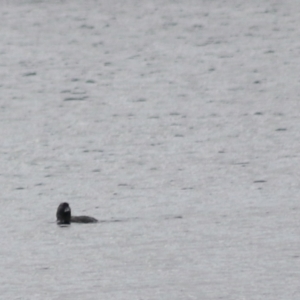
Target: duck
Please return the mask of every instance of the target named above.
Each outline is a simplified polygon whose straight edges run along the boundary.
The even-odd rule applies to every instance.
[[[58,206],[56,216],[58,225],[67,225],[73,223],[94,223],[98,222],[98,220],[92,217],[88,216],[72,216],[71,213],[71,209],[68,202],[63,202]]]

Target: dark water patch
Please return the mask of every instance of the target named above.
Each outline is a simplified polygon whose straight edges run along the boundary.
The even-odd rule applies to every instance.
[[[93,43],[92,45],[93,47],[97,47],[102,45],[105,43],[101,42],[96,42],[98,43]]]
[[[169,216],[165,216],[164,219],[166,220],[179,219],[183,219],[183,216],[181,215],[171,215]]]
[[[127,58],[128,59],[134,59],[140,57],[140,55],[134,55]]]
[[[286,131],[288,129],[284,128],[279,128],[274,131]]]
[[[88,98],[88,96],[84,96],[82,97],[68,97],[64,98],[64,101],[83,101]]]
[[[229,58],[233,58],[234,56],[230,54],[222,54],[224,55],[219,55],[218,58],[225,59]]]
[[[98,223],[115,223],[128,222],[138,220],[141,218],[137,217],[133,217],[131,218],[126,218],[116,219],[102,220],[98,220]]]
[[[203,25],[201,24],[194,24],[192,27],[192,28],[197,30],[202,29],[203,29]]]
[[[164,26],[165,28],[168,27],[173,27],[178,25],[178,23],[176,22],[167,22],[163,24],[163,28]]]
[[[163,143],[151,143],[150,146],[159,146]]]
[[[144,98],[139,98],[137,99],[132,101],[135,102],[144,102],[148,101]]]
[[[232,163],[232,165],[246,165],[250,163],[248,162],[236,162]]]
[[[23,76],[25,77],[30,76],[34,76],[38,74],[35,72],[27,72],[29,73],[24,73]]]
[[[253,181],[253,183],[265,183],[268,181],[264,180],[257,180]]]
[[[80,26],[80,28],[85,29],[94,29],[94,26],[90,25],[89,25],[84,24]]]
[[[101,149],[95,149],[89,150],[91,149],[86,149],[81,152],[86,153],[93,152],[96,153],[94,152],[99,153],[105,152]]]
[[[70,225],[72,224],[58,224],[55,222],[59,227],[64,228],[70,228]]]

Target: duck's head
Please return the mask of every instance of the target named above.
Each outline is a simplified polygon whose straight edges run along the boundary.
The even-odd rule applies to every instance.
[[[70,224],[71,220],[71,209],[68,203],[64,202],[58,206],[56,215],[57,219],[57,223],[60,224]]]

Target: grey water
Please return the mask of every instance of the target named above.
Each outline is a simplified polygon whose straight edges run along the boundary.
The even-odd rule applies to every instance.
[[[300,22],[297,1],[276,2],[267,0],[246,2],[234,0],[218,1],[144,1],[126,0],[121,3],[97,0],[73,1],[16,1],[3,2],[0,9],[0,32],[2,44],[0,52],[0,164],[1,204],[0,291],[1,299],[92,299],[163,299],[245,299],[249,300],[299,299],[299,174],[299,119],[298,46]],[[69,202],[75,215],[89,215],[101,220],[96,224],[74,224],[59,227],[55,221],[56,207],[62,202]]]

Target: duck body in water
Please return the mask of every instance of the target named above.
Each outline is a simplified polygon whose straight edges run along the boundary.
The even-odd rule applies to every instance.
[[[56,216],[57,220],[57,224],[62,225],[66,225],[72,223],[94,223],[98,222],[98,220],[92,217],[86,216],[72,216],[71,213],[71,209],[68,203],[64,202],[58,206]]]

